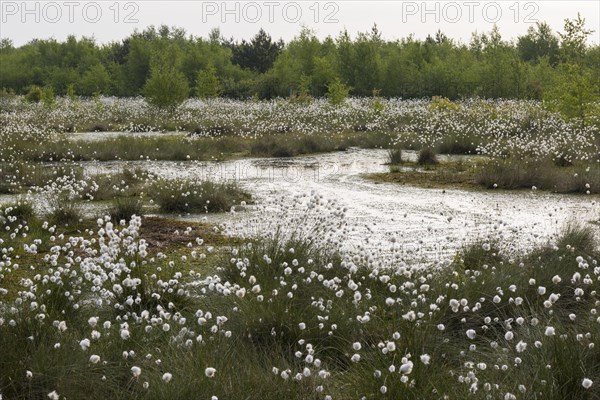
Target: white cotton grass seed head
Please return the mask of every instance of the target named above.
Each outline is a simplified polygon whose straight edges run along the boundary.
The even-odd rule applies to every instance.
[[[172,378],[172,374],[168,372],[167,372],[162,375],[162,379],[165,383],[169,383],[170,382]]]
[[[205,369],[205,373],[206,377],[211,378],[213,378],[214,377],[216,373],[216,369],[212,367],[208,367]]]
[[[48,393],[47,397],[51,400],[58,400],[60,399],[60,395],[58,394],[56,390],[52,391],[53,392]]]
[[[413,364],[411,361],[407,361],[407,362],[402,364],[399,371],[401,373],[407,375],[411,373],[413,368]]]
[[[593,385],[593,381],[587,378],[584,378],[582,382],[582,386],[586,389],[588,389]]]
[[[519,341],[515,347],[516,351],[519,353],[521,353],[525,351],[527,347],[527,343],[523,342],[524,341]]]
[[[86,338],[86,339],[81,340],[79,344],[82,350],[85,351],[90,347],[90,340]]]

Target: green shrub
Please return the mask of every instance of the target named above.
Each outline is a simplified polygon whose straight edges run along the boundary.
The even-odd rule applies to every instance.
[[[311,78],[303,73],[300,78],[298,89],[294,96],[290,99],[292,103],[309,104],[312,100]]]
[[[74,84],[69,84],[67,87],[67,96],[70,101],[74,103],[75,102],[78,100],[78,97],[77,97]]]
[[[154,55],[151,64],[150,76],[143,87],[143,93],[149,103],[160,108],[173,108],[179,105],[189,97],[189,85],[186,76],[178,70],[176,65],[178,60],[176,52],[172,48],[171,51],[158,53]]]
[[[339,106],[343,105],[348,96],[350,91],[350,87],[341,82],[339,78],[337,78],[327,86],[328,90],[327,91],[327,97],[331,105],[335,106]]]
[[[444,97],[440,96],[433,96],[429,105],[429,109],[432,111],[446,111],[455,112],[461,109],[459,105]]]
[[[381,113],[385,108],[385,106],[382,99],[380,95],[382,91],[378,89],[374,89],[372,92],[372,97],[369,102],[369,107],[374,111],[377,113]]]
[[[149,78],[144,87],[144,94],[149,103],[160,108],[172,108],[177,106],[187,99],[189,90],[186,78],[182,73],[174,70],[167,70],[161,75],[155,73]]]
[[[56,100],[55,98],[54,89],[50,86],[46,86],[42,91],[42,95],[41,100],[45,107],[49,108],[53,106],[54,106]]]
[[[196,83],[196,96],[199,98],[211,98],[218,97],[221,91],[219,78],[217,76],[215,67],[210,63],[206,68],[199,71],[197,76]]]
[[[35,85],[31,85],[33,86],[30,86],[26,94],[25,95],[25,100],[31,103],[37,103],[41,101],[42,97],[42,89]]]

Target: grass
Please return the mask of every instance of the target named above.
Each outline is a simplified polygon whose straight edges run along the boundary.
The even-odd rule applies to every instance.
[[[47,217],[51,223],[59,225],[70,225],[78,223],[83,217],[83,209],[82,204],[75,199],[68,192],[63,192],[52,195],[48,197],[48,204]]]
[[[434,165],[439,163],[435,150],[430,148],[424,148],[419,151],[417,162],[418,165],[426,166],[424,165]]]
[[[83,175],[83,169],[76,164],[67,162],[54,165],[44,165],[28,161],[13,161],[0,163],[0,194],[17,193],[21,193],[32,187],[42,187],[46,185],[51,185],[54,181],[62,179],[82,179]]]
[[[87,321],[90,316],[97,316],[102,322],[115,314],[109,307],[98,309],[86,307],[76,311],[72,306],[71,301],[84,299],[77,292],[77,286],[55,285],[48,282],[43,284],[45,292],[36,297],[51,320],[66,321],[66,329],[63,333],[48,320],[48,324],[40,324],[33,311],[20,313],[18,317],[19,323],[14,329],[6,329],[9,322],[0,324],[3,355],[0,361],[0,393],[6,398],[47,398],[51,386],[60,393],[70,398],[107,398],[126,399],[145,393],[130,377],[129,367],[137,362],[123,358],[122,351],[154,351],[144,345],[144,339],[137,342],[135,335],[129,344],[124,346],[100,323],[97,329],[102,335],[93,351],[103,353],[102,362],[87,372],[81,370],[82,365],[93,366],[89,361],[90,353],[80,353],[79,342],[83,336],[89,336],[90,326]],[[34,273],[52,270],[52,266],[45,261],[42,253],[49,250],[50,235],[56,236],[73,234],[82,235],[82,226],[94,226],[94,221],[86,220],[77,225],[50,232],[38,218],[30,218],[26,231],[42,241],[38,254],[23,253],[23,243],[29,243],[28,239],[19,235],[11,239],[9,230],[0,232],[0,239],[11,241],[15,246],[9,253],[9,257],[14,257],[22,263],[35,265],[37,269],[20,268],[16,265],[0,269],[0,287],[8,289],[8,295],[0,295],[0,305],[15,299],[15,293],[21,284],[21,279],[31,279]],[[228,246],[236,242],[213,232],[207,224],[187,223],[154,218],[149,220],[140,236],[149,243],[148,252],[154,258],[163,251],[176,254],[187,246],[200,233],[205,240],[205,246]],[[209,253],[202,263],[205,272],[208,264],[222,253],[218,250]],[[153,336],[152,345],[168,345],[167,334]],[[166,308],[170,302],[177,301],[177,297],[165,292],[161,304]],[[200,270],[198,259],[190,258],[189,271]],[[164,273],[158,273],[163,278],[171,277],[167,265],[163,262]],[[179,349],[166,346],[164,355],[175,354]],[[31,378],[26,378],[25,369],[34,371]],[[18,227],[18,221],[10,224],[11,232]],[[70,291],[76,295],[71,298],[64,295]],[[7,352],[9,344],[19,346]],[[58,342],[63,342],[60,348],[53,345]],[[159,243],[156,238],[167,238]],[[97,380],[95,386],[88,385]],[[186,302],[178,302],[181,307]],[[9,368],[17,368],[10,373]],[[150,369],[142,365],[146,371]]]
[[[88,199],[96,201],[111,200],[117,197],[129,197],[142,195],[147,186],[148,173],[140,168],[127,168],[127,167],[115,173],[94,175],[89,178],[90,184],[81,194],[82,199]]]
[[[430,188],[453,189],[471,190],[483,189],[475,183],[475,174],[477,170],[477,164],[460,161],[454,161],[452,162],[445,162],[434,165],[420,166],[416,163],[404,162],[401,168],[395,165],[390,166],[390,172],[364,175],[366,178],[381,183],[393,183]]]
[[[29,202],[23,201],[19,201],[11,204],[2,205],[2,207],[0,210],[0,214],[5,218],[11,218],[17,221],[26,221],[34,216],[34,210],[32,206]]]
[[[503,243],[476,243],[459,252],[452,263],[443,269],[371,270],[329,248],[319,248],[307,241],[293,238],[283,242],[276,239],[235,245],[235,251],[210,260],[202,272],[219,284],[213,286],[186,286],[198,278],[196,267],[208,259],[180,259],[175,270],[169,258],[146,258],[145,273],[138,275],[142,283],[130,294],[142,302],[126,305],[127,295],[111,299],[123,308],[86,302],[89,287],[64,272],[62,285],[41,282],[35,302],[46,306],[47,321],[40,321],[30,299],[12,317],[16,325],[0,324],[4,352],[0,362],[0,392],[8,398],[44,398],[53,390],[68,398],[142,398],[163,399],[192,397],[322,399],[326,394],[336,398],[486,398],[504,398],[507,393],[520,394],[522,385],[528,393],[549,400],[598,398],[600,392],[596,384],[600,380],[599,347],[588,345],[596,341],[600,331],[594,315],[596,280],[582,282],[600,255],[592,228],[573,225],[567,228],[556,242],[522,255],[502,253]],[[171,250],[182,249],[196,236],[183,234],[183,225],[152,218],[141,236],[148,239],[164,227],[183,239]],[[84,352],[78,343],[91,336],[93,329],[101,333]],[[479,390],[475,393],[459,376],[477,378]],[[159,322],[132,318],[145,310]],[[551,292],[561,296],[549,308],[544,304]],[[580,385],[584,376],[595,381],[587,391]],[[135,365],[143,370],[139,378],[132,377],[130,370]],[[3,288],[13,271],[4,271],[0,282]],[[61,332],[51,321],[65,321],[67,329]],[[217,371],[212,379],[203,374],[208,365]],[[100,355],[101,363],[91,364],[90,354]],[[120,336],[124,325],[131,335],[124,341]],[[98,327],[89,326],[89,317],[98,317]],[[166,371],[174,376],[167,384],[161,378]],[[25,240],[2,232],[4,240]],[[64,293],[83,291],[71,301]],[[140,255],[121,254],[128,263]],[[477,332],[472,340],[464,334],[470,328]],[[37,268],[47,268],[40,253]],[[527,343],[525,351],[516,350],[518,342]],[[555,329],[556,336],[546,335],[548,325]],[[544,296],[539,295],[539,285],[548,288]],[[354,353],[361,356],[358,362],[350,361]],[[58,252],[58,261],[70,255]],[[410,368],[410,373],[400,373],[400,368]],[[453,299],[464,305],[453,308]],[[111,327],[104,327],[104,321],[113,321]],[[110,264],[108,252],[101,257]]]
[[[44,398],[53,390],[68,398],[162,399],[185,398],[255,399],[274,398],[299,399],[356,399],[491,398],[588,399],[600,398],[600,325],[597,321],[598,233],[589,226],[570,225],[557,240],[525,254],[510,252],[516,244],[492,238],[463,248],[446,266],[413,266],[395,261],[390,268],[375,267],[380,260],[361,252],[354,256],[314,244],[327,236],[320,231],[307,238],[244,240],[222,236],[210,226],[154,217],[128,220],[142,211],[141,193],[148,194],[164,213],[227,211],[251,198],[235,184],[178,180],[153,182],[143,171],[125,170],[117,174],[91,177],[97,186],[83,197],[114,201],[110,218],[98,221],[81,216],[79,197],[57,195],[44,222],[26,202],[2,209],[0,237],[0,395],[9,399]],[[63,167],[64,160],[205,160],[252,156],[285,157],[346,149],[350,146],[389,147],[391,132],[398,132],[400,119],[414,116],[397,114],[387,121],[389,130],[370,131],[373,121],[352,120],[353,128],[333,135],[299,133],[288,123],[253,138],[245,125],[200,125],[194,138],[166,136],[146,138],[125,137],[92,143],[63,141],[36,142],[10,138],[0,150],[0,157],[9,161],[0,171],[0,191],[15,193],[52,182],[82,179],[81,169]],[[445,188],[482,189],[488,187],[598,193],[600,170],[573,157],[536,163],[533,157],[466,161],[435,162],[437,152],[468,154],[481,143],[468,135],[450,132],[441,137],[424,125],[423,132],[411,129],[413,147],[420,150],[421,165],[404,161],[397,144],[390,153],[391,173],[377,175],[374,179]],[[82,122],[97,130],[112,129],[113,122],[97,117]],[[149,127],[140,119],[130,129],[144,131]],[[584,377],[595,381],[589,390],[580,385]],[[205,376],[205,367],[217,368],[215,378]],[[51,168],[36,161],[59,161],[59,167]],[[143,369],[139,378],[131,375],[133,365]],[[80,342],[90,338],[90,349],[82,350]],[[161,378],[166,371],[174,375],[168,384]],[[92,353],[102,357],[98,364],[89,361]],[[96,327],[89,323],[91,316],[100,319]],[[341,114],[330,116],[333,121],[345,120]],[[519,351],[519,343],[527,343],[527,350]],[[299,116],[292,123],[303,126]],[[471,340],[465,332],[477,332]],[[305,214],[296,219],[303,225]],[[131,337],[121,338],[125,329]]]
[[[354,133],[331,135],[308,135],[296,136],[288,134],[282,134],[263,137],[254,141],[250,148],[250,154],[254,156],[269,157],[291,157],[306,154],[311,154],[338,151],[343,151],[350,147],[375,148],[387,147],[389,144],[389,135],[381,132],[352,132]]]
[[[502,160],[500,161],[491,161],[483,165],[475,179],[478,184],[488,188],[496,187],[504,189],[536,188],[560,193],[600,193],[600,166],[592,164],[588,166],[576,165],[556,164],[552,162],[532,162],[512,160]]]
[[[349,147],[362,147],[366,148],[387,147],[389,143],[390,133],[384,132],[352,132],[327,135],[304,135],[291,132],[267,134],[254,137],[227,135],[192,137],[171,136],[143,137],[121,136],[93,142],[61,140],[51,141],[41,146],[32,146],[30,142],[13,139],[9,154],[22,160],[41,161],[57,161],[61,160],[82,161],[96,160],[101,161],[126,160],[132,161],[142,159],[183,161],[190,160],[220,160],[252,156],[269,157],[282,157],[344,150]]]
[[[218,212],[228,211],[234,206],[240,205],[250,200],[250,195],[239,187],[236,183],[217,183],[210,181],[202,181],[198,182],[189,180],[166,180],[162,179],[153,183],[150,189],[151,196],[162,212],[169,213]]]
[[[134,215],[139,216],[143,216],[143,202],[141,199],[133,197],[116,197],[112,200],[113,205],[109,212],[111,218],[114,222],[118,222],[122,220],[128,220]]]
[[[435,164],[425,164],[423,169],[418,163],[404,162],[402,169],[394,165],[390,165],[390,172],[365,175],[370,179],[379,182],[396,183],[433,188],[477,190],[488,189],[515,190],[529,190],[534,189],[556,193],[565,193],[596,194],[600,193],[600,167],[596,165],[574,164],[570,166],[559,166],[550,161],[544,162],[532,162],[511,159],[507,160],[482,160],[472,161],[458,160],[446,161]]]
[[[473,135],[466,136],[462,135],[445,135],[441,141],[436,146],[435,151],[439,154],[459,154],[466,155],[478,153],[478,147],[482,141],[482,139]]]
[[[388,150],[388,154],[387,163],[389,165],[398,165],[403,163],[402,150],[403,149],[397,148],[393,148]]]

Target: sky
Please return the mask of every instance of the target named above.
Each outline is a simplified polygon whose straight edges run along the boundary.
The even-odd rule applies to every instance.
[[[439,29],[449,37],[467,44],[473,32],[489,32],[496,23],[504,39],[513,39],[526,33],[528,28],[538,22],[546,21],[556,31],[562,31],[565,18],[576,19],[578,11],[586,20],[586,27],[595,30],[589,41],[594,44],[600,43],[600,0],[548,1],[517,1],[513,0],[483,1],[316,1],[312,0],[282,1],[202,1],[198,0],[172,1],[147,0],[143,1],[112,0],[80,1],[46,1],[0,0],[0,38],[9,38],[15,46],[20,46],[35,38],[64,40],[68,35],[93,37],[99,44],[122,40],[136,30],[142,30],[151,25],[159,26],[163,24],[184,28],[188,34],[206,37],[213,28],[219,28],[224,38],[249,39],[262,27],[275,39],[282,38],[287,42],[299,33],[303,26],[311,28],[319,38],[336,37],[344,28],[354,37],[357,32],[367,32],[376,23],[384,39],[393,40],[413,35],[422,40]]]

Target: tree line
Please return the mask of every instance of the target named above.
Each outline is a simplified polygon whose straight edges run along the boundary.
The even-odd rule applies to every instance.
[[[46,88],[54,94],[93,96],[98,95],[155,97],[157,105],[175,104],[189,97],[271,98],[291,95],[320,97],[332,90],[347,90],[351,95],[413,98],[439,96],[453,99],[476,96],[489,98],[540,99],[570,92],[574,96],[592,100],[599,98],[600,46],[585,44],[592,31],[586,29],[584,19],[579,16],[572,20],[565,20],[564,32],[556,33],[544,22],[531,27],[526,34],[510,41],[504,39],[496,26],[488,33],[474,33],[468,43],[456,42],[440,31],[421,41],[409,36],[400,40],[384,40],[377,26],[352,38],[347,31],[321,40],[306,27],[290,42],[276,41],[262,29],[249,41],[225,39],[216,28],[207,38],[189,35],[182,29],[161,26],[134,33],[120,42],[98,44],[93,39],[69,37],[62,43],[53,39],[32,41],[16,48],[7,38],[0,41],[0,87],[3,91],[24,94]]]

